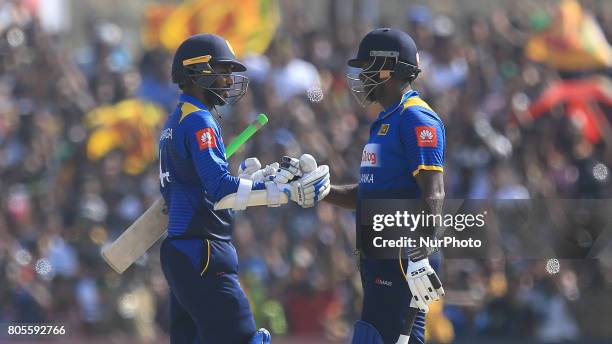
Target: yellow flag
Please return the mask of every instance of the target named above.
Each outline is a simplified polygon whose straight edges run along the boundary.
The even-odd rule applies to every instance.
[[[536,34],[529,39],[526,49],[526,56],[535,61],[548,64],[560,70],[569,71],[579,71],[612,67],[612,49],[606,39],[599,25],[591,15],[584,12],[577,0],[563,0],[560,5],[558,15],[547,30]]]
[[[163,23],[168,17],[178,6],[174,4],[165,4],[167,3],[159,4],[155,3],[147,6],[144,13],[143,26],[141,30],[141,37],[144,47],[151,49],[160,46],[161,42],[160,41],[161,27]]]
[[[171,12],[161,25],[159,29],[159,42],[169,50],[174,51],[182,41],[192,35],[200,33],[212,33],[220,35],[230,42],[237,55],[241,56],[250,53],[261,53],[265,51],[270,43],[278,26],[280,20],[278,4],[278,0],[228,0],[212,2],[203,0],[193,0],[184,3]]]
[[[88,159],[95,161],[102,158],[112,151],[117,150],[121,151],[124,157],[123,166],[124,172],[134,175],[140,173],[156,159],[156,137],[158,130],[158,126],[161,122],[165,114],[161,108],[153,104],[137,99],[126,99],[114,105],[102,106],[91,111],[85,117],[85,124],[90,130],[90,134],[87,140],[86,147]]]

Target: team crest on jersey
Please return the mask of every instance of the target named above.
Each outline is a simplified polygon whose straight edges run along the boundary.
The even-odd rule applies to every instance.
[[[390,125],[388,124],[382,124],[377,134],[377,135],[382,136],[386,135],[388,132]]]
[[[216,138],[214,131],[212,128],[205,128],[196,132],[196,137],[198,141],[198,145],[200,150],[202,150],[210,148],[215,148],[217,147]]]
[[[415,129],[417,140],[417,145],[420,147],[437,147],[437,135],[436,128],[431,126],[417,126]]]
[[[380,166],[380,144],[368,143],[364,148],[362,155],[361,167],[376,167]]]

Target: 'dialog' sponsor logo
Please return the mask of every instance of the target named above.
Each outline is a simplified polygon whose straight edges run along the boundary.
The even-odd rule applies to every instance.
[[[370,143],[365,146],[362,153],[361,167],[376,167],[380,166],[380,144],[374,144]]]

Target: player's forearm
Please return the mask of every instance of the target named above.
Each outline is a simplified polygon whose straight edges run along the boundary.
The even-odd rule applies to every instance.
[[[420,213],[422,213],[426,216],[430,214],[436,215],[442,213],[444,198],[444,191],[439,192],[435,192],[423,194],[421,198],[420,207]],[[418,261],[426,258],[439,250],[437,248],[429,247],[415,247],[417,248],[408,249],[407,252],[408,257],[413,261]],[[435,226],[435,224],[430,223],[420,228],[422,235],[434,239],[442,238],[444,231],[444,227],[440,226]]]
[[[421,210],[428,214],[432,214],[436,215],[442,213],[445,195],[443,174],[436,171],[421,171],[416,177],[418,185],[421,190]]]
[[[430,171],[421,171],[417,177],[417,182],[421,190],[421,194],[420,211],[426,215],[431,214],[435,215],[442,214],[445,195],[443,177],[442,173]],[[423,259],[435,252],[437,250],[429,247],[421,247],[410,251],[409,254],[411,260],[415,261]],[[435,226],[435,221],[428,226],[422,229],[424,234],[434,239],[438,239],[442,237],[445,229],[441,226]]]
[[[323,200],[336,205],[345,208],[354,210],[356,208],[358,195],[357,196],[357,192],[358,184],[353,184],[349,185],[341,185],[343,186],[333,185],[331,186],[331,190],[328,196]]]
[[[442,212],[445,195],[444,190],[433,192],[423,197],[423,208],[426,214],[432,214],[436,215],[438,214],[442,214]],[[430,229],[433,231],[432,237],[438,239],[442,237],[444,233],[444,226],[439,226]]]

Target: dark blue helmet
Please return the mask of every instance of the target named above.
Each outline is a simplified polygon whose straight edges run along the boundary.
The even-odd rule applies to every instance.
[[[400,30],[389,28],[379,28],[371,31],[361,40],[356,58],[350,59],[348,65],[354,67],[362,68],[365,62],[371,62],[377,56],[381,56],[376,52],[385,52],[390,53],[400,61],[410,65],[413,67],[418,67],[419,63],[417,47],[413,39],[406,33]]]
[[[415,80],[420,72],[418,52],[414,40],[406,33],[400,30],[389,28],[379,28],[371,31],[361,40],[358,51],[357,56],[347,62],[349,66],[362,69],[359,73],[347,75],[350,89],[362,105],[374,100],[374,88],[387,81],[391,77],[404,81],[411,82]]]
[[[183,42],[177,49],[174,56],[172,67],[172,81],[180,86],[192,83],[212,93],[214,99],[216,104],[223,105],[227,103],[233,103],[240,99],[246,92],[248,80],[245,76],[239,75],[231,75],[233,82],[232,86],[226,87],[214,87],[215,81],[222,74],[215,71],[214,67],[222,64],[231,66],[231,72],[242,72],[246,71],[246,67],[236,59],[235,54],[229,42],[220,36],[212,34],[199,34],[190,37]],[[223,96],[223,92],[229,92],[228,96]]]

